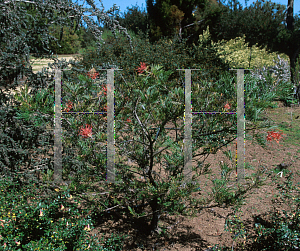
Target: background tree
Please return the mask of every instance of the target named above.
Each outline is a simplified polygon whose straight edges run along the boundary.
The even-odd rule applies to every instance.
[[[120,24],[120,25],[124,27],[128,30],[134,31],[133,32],[137,35],[140,33],[146,34],[147,33],[149,24],[148,23],[148,14],[147,14],[145,9],[140,9],[138,5],[131,7],[132,8],[127,7],[127,12],[122,13],[121,16],[117,16],[116,19]]]
[[[78,34],[82,50],[83,49],[85,49],[89,47],[90,46],[96,46],[96,41],[97,41],[91,30],[92,29],[85,28],[83,25],[79,30],[77,34]]]
[[[295,67],[295,62],[299,53],[300,45],[299,37],[300,39],[300,25],[298,16],[291,18],[291,14],[287,15],[287,8],[283,5],[274,3],[270,1],[258,1],[254,3],[249,7],[242,9],[242,8],[238,1],[230,1],[227,5],[221,5],[216,12],[212,12],[208,11],[208,14],[200,10],[195,12],[197,20],[204,19],[204,21],[200,25],[200,30],[209,25],[212,39],[215,42],[223,39],[228,41],[237,37],[243,37],[245,34],[245,40],[249,45],[251,47],[257,43],[259,47],[266,47],[269,52],[284,53],[289,56],[291,73],[292,74]],[[293,74],[291,78],[294,84],[297,84]],[[297,97],[299,100],[299,86],[297,89]],[[292,12],[291,7],[289,7],[289,12]]]
[[[295,95],[298,100],[298,104],[300,101],[300,84],[299,71],[297,74],[296,69],[296,61],[299,56],[300,45],[299,40],[300,36],[299,25],[300,27],[299,20],[299,16],[296,17],[297,27],[299,29],[295,29],[295,19],[293,15],[293,10],[294,0],[288,0],[287,12],[287,16],[286,20],[287,28],[288,31],[291,36],[289,37],[291,38],[288,42],[288,48],[287,55],[288,55],[290,59],[290,63],[291,79],[294,84],[296,88],[296,92]]]
[[[150,41],[156,41],[163,36],[169,37],[173,37],[175,35],[184,38],[188,37],[190,32],[189,27],[194,24],[195,18],[192,13],[197,5],[201,9],[205,8],[206,3],[207,4],[208,0],[191,0],[187,1],[177,0],[159,0],[159,1],[147,0],[146,2],[147,8],[147,12],[149,16],[150,30]],[[213,0],[209,0],[210,3]]]
[[[247,8],[243,9],[242,8],[238,1],[229,1],[228,6],[220,5],[217,7],[213,6],[203,11],[198,9],[195,13],[197,19],[205,19],[199,26],[204,29],[209,25],[213,41],[216,42],[223,39],[228,41],[237,37],[242,37],[246,34],[246,41],[251,46],[256,44],[263,45],[267,43],[271,44],[275,38],[278,32],[278,27],[283,26],[282,22],[284,21],[285,15],[284,13],[285,7],[271,2],[267,2],[262,7],[262,3],[258,1],[253,5]],[[214,8],[217,11],[209,11]]]
[[[64,26],[60,27],[54,23],[49,27],[49,34],[55,37],[55,40],[51,41],[49,45],[49,49],[55,53],[60,54],[67,54],[78,53],[80,48],[86,48],[96,42],[95,38],[91,31],[86,28],[81,24],[79,19],[77,19],[68,21],[68,26]],[[29,22],[33,23],[33,18],[37,18],[37,9],[31,4],[24,2],[19,3],[27,10],[28,15],[27,17]],[[60,16],[61,17],[66,17],[66,12],[59,12],[54,10],[52,14],[56,17]],[[48,20],[46,18],[42,18],[39,23],[44,22],[48,23]],[[39,44],[40,50],[41,48],[41,44]],[[70,0],[67,1],[70,3]],[[55,42],[58,41],[58,44]]]
[[[221,3],[219,3],[215,0],[206,0],[204,7],[202,6],[195,6],[195,8],[193,12],[193,15],[195,19],[194,23],[190,26],[189,25],[189,30],[188,43],[191,44],[195,43],[196,44],[198,43],[199,35],[201,35],[203,31],[205,31],[208,26],[215,26],[219,17],[226,7]]]

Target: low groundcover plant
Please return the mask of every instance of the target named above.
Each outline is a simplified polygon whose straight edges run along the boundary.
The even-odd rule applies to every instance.
[[[21,184],[13,184],[11,180],[5,180],[1,179],[0,218],[0,244],[1,250],[82,250],[104,250],[105,243],[101,245],[93,236],[88,233],[93,229],[93,222],[88,216],[82,217],[87,214],[87,210],[79,210],[78,207],[79,202],[70,195],[69,191],[65,191],[58,188],[48,190],[47,196],[40,194],[37,185],[33,183],[21,188]],[[122,250],[116,248],[115,250]]]

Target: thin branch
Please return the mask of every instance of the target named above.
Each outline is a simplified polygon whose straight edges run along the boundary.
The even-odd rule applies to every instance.
[[[13,1],[8,1],[4,2],[4,4],[8,4],[14,2],[20,2],[27,3],[31,3],[36,5],[36,2],[29,1],[25,0],[15,0]]]
[[[145,136],[147,137],[150,142],[151,140],[149,136],[149,132],[148,131],[146,127],[145,129],[139,118],[136,112],[137,104],[140,98],[138,98],[135,108],[134,112],[137,119],[144,132]],[[145,131],[147,130],[147,132]]]
[[[134,140],[126,140],[118,143],[120,144],[128,142],[133,141],[140,143],[148,147],[149,147],[149,145],[145,143],[138,140],[132,139]],[[122,148],[122,150],[123,150],[123,149]]]
[[[187,25],[181,28],[185,28],[196,24],[194,23]],[[199,23],[200,23],[206,19],[202,19],[202,20],[196,22]]]

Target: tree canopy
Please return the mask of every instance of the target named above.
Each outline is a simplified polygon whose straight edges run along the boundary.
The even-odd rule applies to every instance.
[[[193,13],[196,6],[200,8],[204,8],[207,0],[190,0],[186,1],[180,0],[159,0],[154,2],[153,0],[147,0],[146,3],[147,7],[147,11],[149,15],[150,31],[150,36],[152,40],[156,40],[162,36],[171,37],[175,35],[181,35],[181,31],[184,35],[188,34],[186,29],[183,30],[181,29],[187,25],[192,24],[195,20]]]

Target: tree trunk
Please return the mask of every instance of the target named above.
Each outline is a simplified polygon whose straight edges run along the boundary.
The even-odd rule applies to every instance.
[[[153,214],[151,221],[150,230],[152,232],[158,232],[159,230],[158,225],[159,219],[161,215],[160,207],[158,203],[158,198],[156,197],[149,203],[151,207]]]
[[[296,88],[295,98],[298,100],[298,105],[300,102],[300,79],[297,78],[298,74],[295,74],[295,71],[296,61],[298,57],[300,49],[300,47],[298,47],[292,54],[288,55],[290,60],[290,64],[291,80],[294,85]]]
[[[287,13],[287,21],[286,19],[287,25],[287,29],[293,31],[294,29],[294,21],[293,12],[294,0],[288,0]]]
[[[300,102],[300,79],[297,79],[297,75],[299,74],[295,74],[295,66],[296,60],[299,54],[300,47],[298,46],[288,55],[290,60],[290,64],[291,80],[294,85],[296,88],[295,98],[298,100],[298,105]],[[293,12],[294,0],[288,0],[287,13],[287,17],[286,21],[287,25],[287,29],[292,32],[294,32],[294,21]]]

